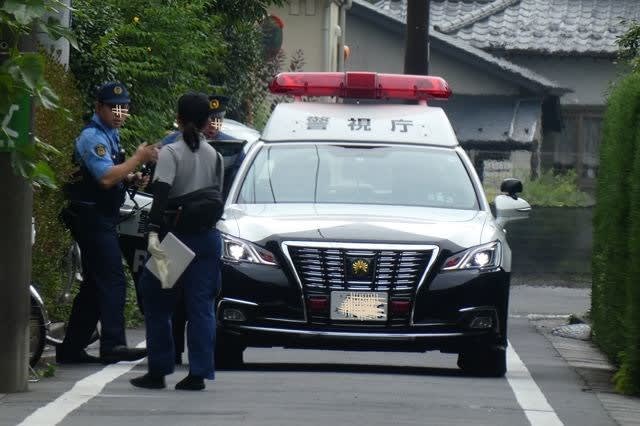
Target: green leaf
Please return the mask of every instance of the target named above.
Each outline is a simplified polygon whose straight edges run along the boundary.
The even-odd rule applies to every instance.
[[[43,85],[39,91],[37,92],[37,96],[39,101],[44,108],[49,109],[53,109],[57,108],[58,104],[59,98],[53,91],[49,86]]]
[[[38,137],[34,137],[34,143],[36,144],[37,148],[42,149],[44,152],[49,153],[56,155],[61,155],[61,152],[56,148],[54,146],[47,143],[42,140]]]
[[[17,22],[22,25],[28,25],[45,14],[46,13],[45,0],[5,0],[3,5],[0,9],[14,16]]]
[[[44,61],[41,55],[36,53],[24,53],[14,59],[17,69],[12,70],[12,75],[22,81],[29,90],[34,90],[40,83],[43,79],[44,73]]]
[[[70,45],[76,50],[80,50],[77,39],[73,31],[66,27],[51,21],[47,23],[41,23],[40,27],[43,31],[53,39],[57,40],[61,38],[64,38],[69,41]]]
[[[51,167],[45,161],[39,161],[34,165],[31,177],[32,180],[46,187],[54,189],[57,188],[55,174]]]

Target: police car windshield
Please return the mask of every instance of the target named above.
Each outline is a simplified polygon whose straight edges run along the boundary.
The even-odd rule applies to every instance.
[[[244,179],[236,202],[240,204],[305,203],[340,204],[365,204],[433,207],[459,209],[478,209],[477,198],[470,178],[456,151],[429,147],[325,144],[318,143],[301,145],[293,144],[265,145],[257,155]]]

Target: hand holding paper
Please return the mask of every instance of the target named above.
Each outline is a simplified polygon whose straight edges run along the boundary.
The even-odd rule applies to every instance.
[[[167,289],[172,288],[194,258],[196,254],[174,235],[170,232],[166,235],[162,242],[159,242],[158,234],[150,231],[148,241],[148,250],[151,256],[146,265],[146,266],[153,275],[160,280],[163,289]]]
[[[172,286],[169,282],[169,264],[170,262],[166,254],[160,246],[158,235],[156,232],[150,232],[148,240],[148,250],[151,255],[156,267],[158,275],[162,288],[171,288]]]

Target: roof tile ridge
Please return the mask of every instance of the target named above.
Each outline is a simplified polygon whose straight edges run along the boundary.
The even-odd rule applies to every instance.
[[[452,33],[462,28],[473,24],[487,17],[503,11],[509,7],[521,1],[522,0],[496,0],[490,3],[453,20],[448,24],[436,27],[436,30],[445,33]]]

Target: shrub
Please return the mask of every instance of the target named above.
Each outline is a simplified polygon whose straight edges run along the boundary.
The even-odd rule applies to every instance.
[[[538,179],[523,179],[523,192],[520,196],[533,206],[546,207],[584,207],[593,205],[592,197],[588,194],[580,190],[577,181],[577,176],[575,171],[571,170],[563,174],[554,173],[552,170],[544,172]],[[492,202],[495,196],[499,194],[499,188],[485,187],[485,192],[489,201]]]
[[[634,73],[619,82],[610,95],[604,119],[603,136],[600,148],[600,165],[597,192],[597,202],[594,214],[594,233],[592,307],[594,338],[608,356],[622,367],[615,376],[617,389],[626,393],[637,393],[640,388],[640,334],[638,329],[640,297],[637,279],[640,273],[640,265],[633,261],[640,253],[640,184],[640,149],[636,148],[640,142],[638,122],[640,115],[640,75]]]
[[[49,163],[56,172],[59,184],[63,182],[70,176],[73,166],[70,160],[75,139],[82,126],[82,97],[75,85],[75,81],[68,71],[51,56],[46,56],[45,69],[45,77],[60,99],[61,108],[53,110],[37,107],[35,118],[35,136],[59,150],[61,154],[50,157]],[[63,256],[71,241],[69,233],[63,229],[57,218],[60,209],[64,202],[62,191],[42,187],[34,192],[34,215],[36,222],[36,242],[33,248],[33,268],[32,273],[33,281],[39,284],[49,313],[55,318],[63,318],[68,314],[56,307],[55,300],[62,286],[62,280],[59,261]]]
[[[575,171],[571,170],[563,174],[557,174],[552,171],[546,171],[537,179],[523,181],[524,190],[521,196],[525,199],[533,206],[558,207],[583,207],[592,205],[593,201],[588,194],[580,190],[577,181],[577,176]]]

